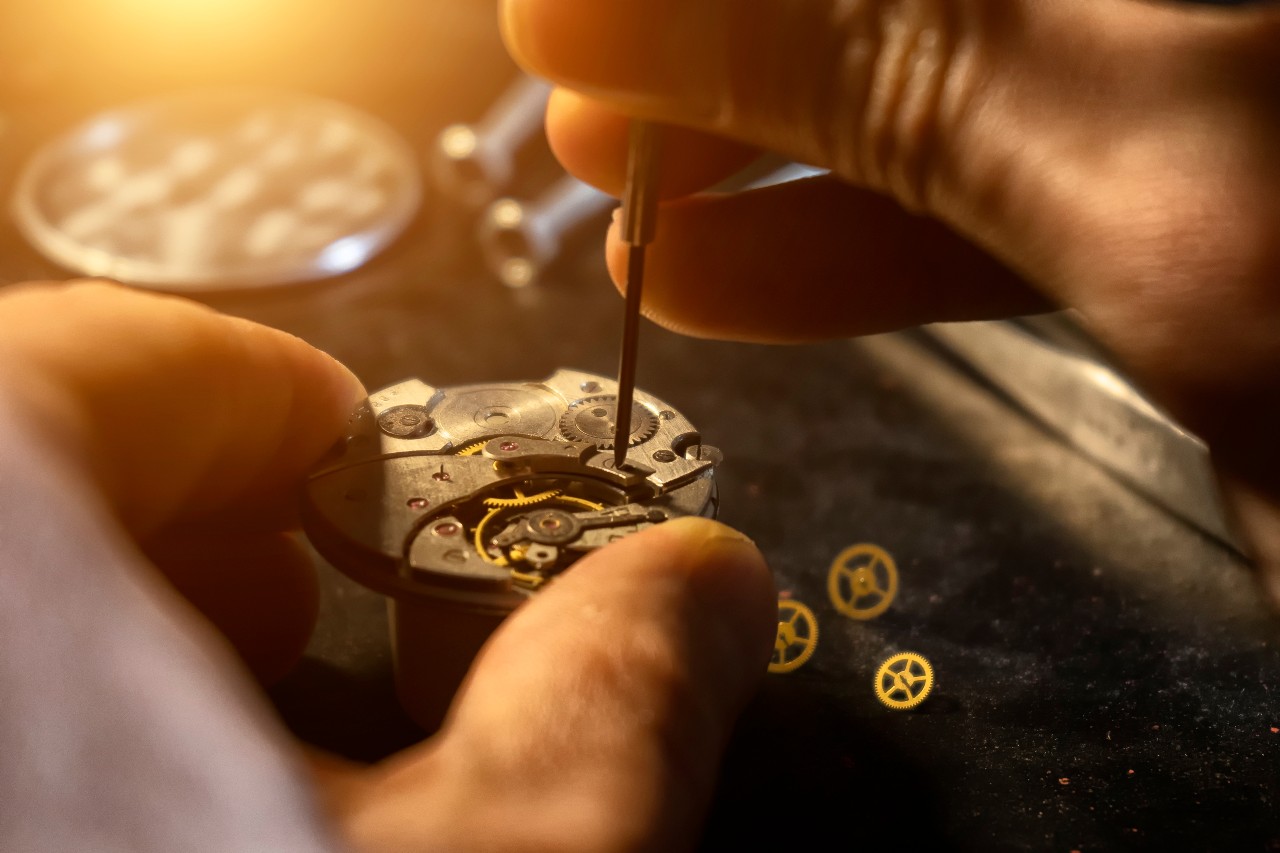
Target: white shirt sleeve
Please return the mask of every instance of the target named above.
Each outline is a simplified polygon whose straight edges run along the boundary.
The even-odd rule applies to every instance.
[[[101,505],[0,399],[0,849],[9,853],[76,851],[147,853],[252,851],[256,853],[309,853],[340,849],[318,807],[285,732],[225,648],[151,569]]]

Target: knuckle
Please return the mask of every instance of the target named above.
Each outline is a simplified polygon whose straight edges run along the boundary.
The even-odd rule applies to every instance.
[[[769,98],[783,123],[808,138],[795,140],[797,148],[811,153],[846,179],[889,193],[910,208],[927,210],[941,147],[950,127],[960,121],[976,79],[973,60],[983,0],[827,0],[819,14],[798,15],[799,3],[779,4],[786,18],[806,18],[803,24],[794,20],[771,21],[772,26],[789,28],[789,37],[774,40],[783,44],[766,85],[776,89]]]
[[[835,77],[846,88],[863,87],[855,102],[862,108],[846,112],[841,135],[848,138],[840,148],[844,160],[839,165],[913,209],[927,209],[932,170],[939,142],[945,94],[959,72],[956,63],[956,8],[946,0],[848,0],[843,27],[852,30]]]

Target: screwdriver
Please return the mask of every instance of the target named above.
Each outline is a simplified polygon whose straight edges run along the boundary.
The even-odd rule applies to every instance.
[[[628,145],[628,160],[621,214],[621,234],[627,247],[627,265],[624,321],[618,380],[617,406],[615,412],[614,467],[622,468],[630,443],[642,289],[643,285],[646,246],[653,241],[658,200],[657,192],[661,137],[659,128],[651,122],[635,120],[631,123]]]

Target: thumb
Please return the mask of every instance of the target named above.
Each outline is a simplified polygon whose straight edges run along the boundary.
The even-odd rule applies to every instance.
[[[690,848],[711,792],[720,757],[735,717],[763,677],[776,629],[776,600],[769,572],[754,545],[727,527],[702,519],[678,519],[627,538],[589,556],[511,618],[484,648],[439,737],[393,761],[374,783],[362,789],[358,806],[340,809],[358,849],[411,849],[669,850]]]

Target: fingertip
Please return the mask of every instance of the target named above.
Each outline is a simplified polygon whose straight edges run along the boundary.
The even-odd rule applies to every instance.
[[[617,656],[641,658],[629,666],[640,684],[646,684],[644,659],[652,664],[657,645],[668,650],[655,658],[666,663],[648,672],[646,694],[656,698],[669,690],[673,681],[688,681],[728,719],[753,695],[764,674],[776,633],[777,615],[774,581],[763,555],[750,539],[725,525],[703,518],[677,518],[648,528],[587,555],[499,629],[481,657],[481,669],[487,671],[496,660],[528,659],[529,637],[537,636],[545,652],[557,649],[558,667],[571,658],[585,671],[616,666]],[[585,613],[612,628],[607,635],[585,634],[573,623]]]
[[[452,708],[432,759],[467,767],[451,785],[482,779],[489,816],[518,808],[529,836],[552,839],[538,849],[672,849],[672,839],[693,834],[710,795],[714,773],[737,716],[762,681],[776,632],[776,606],[771,577],[759,550],[742,534],[707,519],[687,518],[656,524],[587,555],[506,620],[481,651]],[[539,821],[567,801],[574,804],[572,820]]]
[[[725,645],[732,649],[721,661],[740,660],[746,664],[746,684],[753,690],[755,681],[749,673],[755,670],[763,674],[776,632],[776,592],[771,572],[763,555],[752,540],[737,530],[719,522],[700,517],[686,517],[670,521],[654,529],[650,536],[664,538],[671,542],[677,560],[684,562],[690,581],[690,588],[702,612],[723,625]]]
[[[625,183],[626,153],[630,119],[571,90],[556,87],[548,100],[546,120],[547,140],[553,153],[566,170],[581,180],[613,196],[621,197]]]
[[[548,103],[546,127],[550,147],[563,166],[578,178],[614,196],[623,196],[626,176],[631,117],[608,105],[568,89],[555,89]],[[680,127],[666,126],[663,130],[659,193],[665,199],[679,198],[701,191],[737,174],[760,158],[759,150],[727,139]]]
[[[684,647],[690,675],[727,715],[735,714],[754,694],[764,674],[776,634],[777,617],[776,594],[771,573],[761,552],[748,537],[722,523],[699,517],[683,517],[646,529],[592,555],[569,573],[562,583],[574,586],[574,596],[587,593],[599,601],[609,598],[629,599],[630,617],[642,623],[641,613],[680,612],[678,644]]]
[[[311,370],[316,376],[324,392],[321,396],[344,420],[368,397],[368,392],[363,383],[348,367],[334,357],[303,342],[306,346],[305,357],[311,361]]]
[[[572,33],[564,30],[573,28],[573,16],[557,14],[556,4],[539,2],[535,0],[500,0],[499,23],[502,39],[511,57],[525,70],[536,75],[551,78],[564,74],[566,70],[562,47],[566,43],[573,44]],[[570,70],[574,63],[568,62]]]
[[[655,528],[653,535],[660,535],[675,542],[676,546],[699,563],[714,562],[726,557],[736,565],[740,565],[742,571],[755,572],[764,569],[763,557],[753,541],[743,533],[718,521],[703,517],[689,516],[675,519]]]
[[[246,341],[254,340],[266,351],[273,351],[284,363],[284,378],[301,392],[294,399],[308,410],[297,414],[307,418],[323,417],[327,420],[337,418],[344,422],[367,397],[367,391],[361,380],[342,362],[299,337],[283,331],[239,318],[229,318],[239,325]],[[263,360],[269,360],[270,356],[264,353]]]
[[[653,88],[652,65],[648,62],[653,46],[661,37],[662,28],[640,9],[630,9],[593,0],[503,0],[499,12],[502,37],[511,55],[521,67],[538,76],[564,83],[632,96]],[[628,29],[626,38],[602,38],[601,34],[616,33],[620,25]]]
[[[337,398],[341,403],[345,411],[352,411],[368,397],[368,391],[363,382],[345,365],[332,356],[325,354],[332,364],[338,368],[335,385]]]

